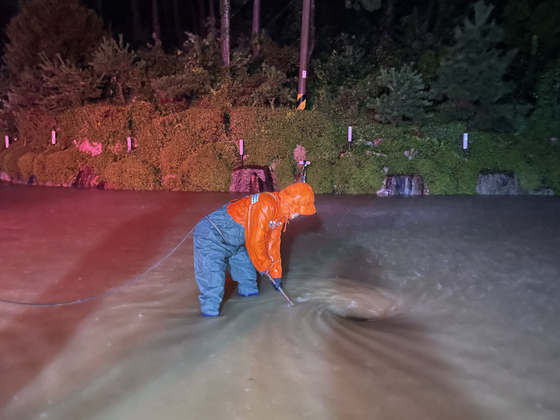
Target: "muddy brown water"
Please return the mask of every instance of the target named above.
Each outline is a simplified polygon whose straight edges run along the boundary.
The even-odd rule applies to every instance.
[[[366,196],[317,196],[317,215],[292,220],[283,237],[284,290],[296,304],[292,307],[263,280],[259,297],[238,297],[233,280],[228,280],[220,318],[211,319],[200,317],[192,263],[192,242],[190,238],[166,259],[201,217],[239,195],[224,194],[79,190],[20,186],[0,183],[0,299],[32,303],[64,302],[104,293],[154,268],[135,282],[87,303],[47,308],[0,303],[0,419],[407,419],[471,420],[476,419],[560,419],[560,371],[557,367],[560,350],[560,200],[556,197],[452,197],[382,198]]]

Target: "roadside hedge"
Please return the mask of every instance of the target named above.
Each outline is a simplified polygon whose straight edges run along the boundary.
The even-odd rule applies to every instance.
[[[126,106],[95,104],[69,110],[59,115],[43,114],[37,111],[27,111],[16,115],[20,138],[7,149],[0,145],[0,169],[14,179],[19,173],[24,180],[34,175],[41,184],[68,185],[84,166],[92,167],[108,187],[124,189],[162,189],[196,191],[228,191],[233,167],[240,163],[239,140],[244,140],[244,164],[270,166],[280,189],[291,183],[302,170],[294,158],[294,150],[298,145],[305,147],[305,157],[312,163],[307,169],[307,180],[317,193],[373,194],[380,190],[387,175],[417,174],[423,177],[430,194],[475,194],[479,173],[516,173],[522,187],[529,192],[550,187],[556,194],[560,193],[560,147],[538,133],[527,130],[519,134],[501,134],[481,132],[469,132],[469,149],[462,151],[462,137],[466,127],[459,123],[435,125],[391,127],[366,118],[353,122],[338,120],[330,114],[316,110],[299,111],[286,108],[232,107],[228,105],[213,104],[170,113],[144,102],[136,102]],[[348,124],[353,124],[353,142],[347,143]],[[52,146],[50,131],[57,131],[57,144]],[[128,150],[127,137],[131,138],[132,149]]]

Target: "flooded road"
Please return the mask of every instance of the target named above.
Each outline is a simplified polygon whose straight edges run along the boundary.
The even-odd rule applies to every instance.
[[[388,419],[472,420],[476,419],[551,420],[560,418],[560,372],[558,365],[560,346],[560,201],[557,197],[458,197],[382,198],[363,196],[317,196],[317,214],[292,220],[283,236],[284,289],[296,305],[291,307],[265,280],[260,283],[260,296],[238,297],[235,282],[228,280],[220,318],[200,317],[193,266],[191,237],[178,247],[201,217],[240,195],[167,192],[102,191],[18,186],[0,183],[0,300],[46,304],[103,296],[72,305],[39,307],[0,303],[0,420],[31,419],[178,419]]]

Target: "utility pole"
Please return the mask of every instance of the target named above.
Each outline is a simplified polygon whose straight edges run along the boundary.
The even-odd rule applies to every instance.
[[[221,12],[221,26],[220,30],[221,40],[221,52],[223,64],[224,67],[230,67],[230,0],[220,0]]]
[[[308,45],[309,29],[310,7],[311,0],[303,0],[302,24],[301,35],[300,58],[300,65],[298,86],[297,105],[297,109],[305,110],[306,100],[306,89],[307,67],[308,61],[307,57]]]

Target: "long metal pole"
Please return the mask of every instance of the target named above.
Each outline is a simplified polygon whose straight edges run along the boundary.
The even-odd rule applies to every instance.
[[[279,290],[289,303],[289,304],[293,306],[294,304],[286,294],[283,290],[282,287],[278,286],[278,290]],[[271,281],[275,286],[276,284],[273,279],[269,273],[266,273],[266,274],[269,278],[270,282]]]
[[[306,100],[306,89],[307,67],[308,62],[307,57],[308,46],[309,30],[310,6],[311,0],[303,0],[302,24],[301,35],[300,58],[300,66],[298,86],[297,105],[297,109],[305,110]]]

